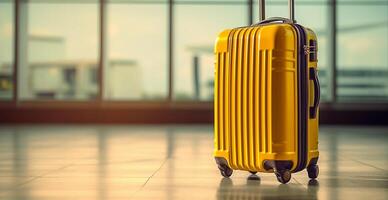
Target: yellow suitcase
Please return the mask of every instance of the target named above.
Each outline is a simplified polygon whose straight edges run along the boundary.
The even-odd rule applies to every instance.
[[[233,170],[242,170],[249,171],[254,174],[258,172],[274,172],[279,182],[286,183],[291,179],[291,173],[307,169],[309,178],[317,178],[319,170],[317,163],[319,154],[318,147],[318,111],[320,96],[319,83],[317,75],[317,37],[313,31],[296,23],[294,19],[294,0],[289,0],[290,18],[271,18],[264,20],[264,0],[259,0],[260,14],[260,22],[251,26],[235,28],[221,32],[218,37],[215,46],[215,66],[214,131],[215,147],[214,156],[221,173],[224,177],[231,177]]]

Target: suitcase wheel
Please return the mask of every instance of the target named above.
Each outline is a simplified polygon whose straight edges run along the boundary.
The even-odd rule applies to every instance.
[[[307,167],[308,176],[310,179],[314,179],[318,177],[319,172],[319,168],[318,165],[314,164]]]
[[[233,171],[233,170],[226,165],[218,165],[218,167],[222,176],[226,178],[228,178],[232,175]]]
[[[285,170],[281,170],[275,171],[275,175],[276,175],[278,181],[284,184],[289,182],[291,178],[291,172],[289,170],[283,169]]]
[[[260,181],[261,180],[259,176],[255,174],[258,172],[251,172],[250,170],[251,174],[252,175],[248,176],[247,180],[256,181]]]
[[[257,172],[255,171],[248,171],[253,175],[257,174]]]

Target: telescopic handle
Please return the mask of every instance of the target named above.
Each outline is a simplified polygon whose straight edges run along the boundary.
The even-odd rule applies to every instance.
[[[258,0],[259,12],[259,18],[260,22],[265,20],[265,0]],[[289,17],[290,21],[295,22],[294,11],[294,0],[288,0],[289,13]]]

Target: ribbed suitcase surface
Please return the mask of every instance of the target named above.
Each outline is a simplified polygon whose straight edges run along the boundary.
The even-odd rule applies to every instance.
[[[232,148],[240,151],[231,151],[230,164],[234,169],[249,169],[254,170],[259,164],[254,162],[258,161],[259,153],[271,152],[268,139],[271,132],[271,116],[267,109],[272,107],[270,99],[271,93],[271,69],[263,67],[256,68],[257,63],[261,62],[261,66],[266,66],[270,59],[272,51],[266,50],[258,50],[257,43],[259,28],[246,28],[234,30],[230,33],[228,49],[233,51],[229,52],[217,53],[217,79],[216,84],[218,95],[215,111],[217,120],[215,125],[219,133],[216,144],[219,151],[225,151],[229,149],[231,144]],[[248,144],[250,148],[244,148],[244,144]]]

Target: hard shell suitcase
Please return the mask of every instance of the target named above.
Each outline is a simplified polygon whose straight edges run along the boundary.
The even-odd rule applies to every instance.
[[[319,170],[317,164],[319,154],[318,147],[318,111],[320,96],[319,83],[317,73],[317,37],[313,31],[296,23],[294,19],[294,0],[289,0],[290,18],[271,18],[264,20],[264,0],[259,0],[260,16],[260,22],[251,26],[235,28],[221,32],[218,37],[215,47],[215,54],[216,58],[215,67],[214,117],[215,147],[214,155],[221,174],[225,177],[230,177],[234,170],[244,170],[252,173],[263,172],[274,172],[278,180],[282,183],[287,183],[291,178],[291,173],[298,172],[307,168],[309,178],[317,178]]]

